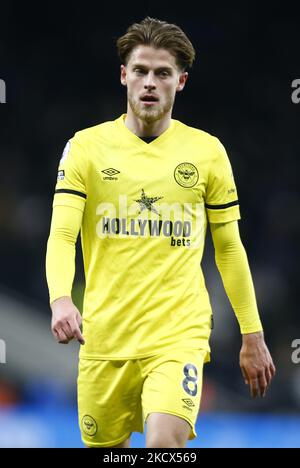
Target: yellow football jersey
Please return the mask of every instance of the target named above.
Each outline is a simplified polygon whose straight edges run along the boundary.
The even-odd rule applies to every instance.
[[[203,131],[193,128],[173,119],[168,129],[149,144],[131,132],[124,123],[125,114],[117,119],[77,132],[67,145],[60,162],[53,206],[62,205],[75,207],[83,212],[81,236],[86,282],[83,310],[83,332],[86,342],[81,348],[80,357],[90,359],[120,359],[141,358],[172,349],[201,348],[208,350],[212,311],[200,264],[203,252],[207,220],[214,223],[234,221],[240,218],[237,193],[230,163],[224,148],[218,139]]]

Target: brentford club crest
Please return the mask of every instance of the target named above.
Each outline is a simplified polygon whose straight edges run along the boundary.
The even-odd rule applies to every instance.
[[[196,167],[191,163],[186,162],[178,165],[175,169],[174,173],[174,177],[177,183],[183,187],[188,188],[190,188],[196,185],[198,181],[199,177],[198,171]]]

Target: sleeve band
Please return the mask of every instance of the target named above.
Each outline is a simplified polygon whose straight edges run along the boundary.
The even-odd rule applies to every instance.
[[[87,198],[86,194],[75,190],[67,189],[57,189],[56,191],[55,189],[55,194],[60,193],[67,193],[77,195],[85,199]]]
[[[239,205],[239,201],[237,199],[236,201],[230,202],[226,204],[214,205],[209,204],[205,203],[205,207],[209,209],[213,209],[216,210],[220,209],[224,209],[237,205]]]

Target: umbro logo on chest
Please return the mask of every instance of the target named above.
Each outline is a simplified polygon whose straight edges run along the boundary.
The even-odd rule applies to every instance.
[[[118,180],[118,175],[121,172],[113,168],[109,168],[101,171],[102,175],[102,180],[114,181]]]
[[[194,187],[197,183],[199,178],[199,174],[197,169],[195,165],[191,163],[185,162],[177,165],[174,171],[174,178],[177,183],[182,187],[186,188],[190,188]],[[114,168],[108,168],[101,171],[102,179],[104,181],[118,181],[119,177],[120,171]]]

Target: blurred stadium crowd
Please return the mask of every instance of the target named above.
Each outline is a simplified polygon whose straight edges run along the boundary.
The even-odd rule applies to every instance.
[[[100,17],[74,7],[60,16],[49,6],[43,6],[42,21],[34,21],[22,8],[15,11],[8,4],[3,6],[4,12],[0,30],[0,78],[5,80],[7,88],[7,104],[0,104],[0,153],[1,157],[0,186],[0,290],[38,308],[51,325],[44,262],[51,217],[51,207],[58,163],[65,143],[77,130],[116,118],[126,110],[126,95],[119,82],[119,64],[114,45],[116,39],[130,23],[149,14],[179,24],[186,31],[197,51],[196,63],[190,74],[186,89],[177,98],[173,117],[217,136],[224,144],[230,157],[238,189],[242,216],[240,224],[241,235],[248,254],[266,337],[278,371],[273,387],[265,400],[254,402],[250,400],[238,367],[240,335],[214,263],[213,251],[209,235],[203,265],[215,315],[215,327],[212,338],[212,363],[206,367],[203,410],[283,412],[300,412],[300,366],[291,362],[292,340],[300,337],[300,322],[298,306],[300,269],[299,260],[300,221],[299,214],[299,107],[291,102],[291,81],[300,77],[300,68],[297,51],[298,29],[296,17],[275,7],[270,11],[250,7],[230,10],[224,6],[215,12],[203,10],[202,17],[195,17],[186,11],[182,15],[152,8],[114,17],[112,13]],[[44,382],[28,382],[13,372],[3,373],[4,366],[0,364],[0,407],[25,402],[34,403],[43,392],[45,400],[61,398],[61,389],[46,392]],[[74,292],[79,298],[83,283],[82,264],[79,252]],[[74,403],[75,392],[65,397]],[[0,330],[0,338],[5,338],[5,330]]]

